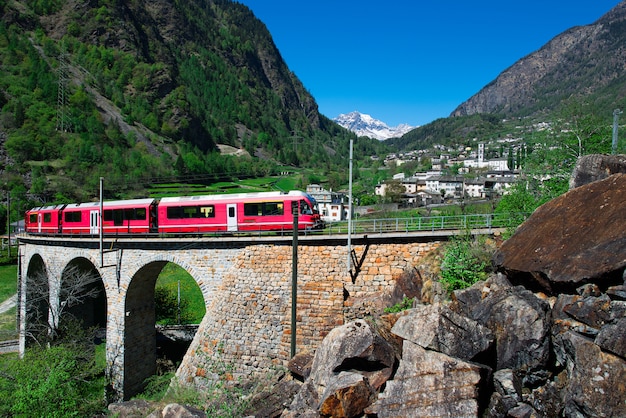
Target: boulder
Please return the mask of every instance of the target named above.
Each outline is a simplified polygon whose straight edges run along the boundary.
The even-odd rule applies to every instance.
[[[436,351],[464,360],[472,360],[489,349],[493,343],[494,337],[491,331],[473,320],[455,313],[446,306],[439,304],[433,305],[419,305],[408,311],[406,315],[400,317],[392,329],[393,334],[419,345],[424,348]]]
[[[512,282],[524,284],[530,288],[537,288],[552,294],[561,292],[570,293],[583,284],[589,282],[595,283],[602,289],[623,283],[622,275],[626,262],[626,174],[620,173],[573,189],[538,208],[499,249],[494,256],[493,261],[498,270],[505,273]]]
[[[368,323],[362,320],[357,320],[331,330],[316,350],[309,375],[294,398],[287,411],[283,413],[282,417],[292,417],[313,416],[320,413],[320,408],[324,408],[324,415],[337,416],[355,416],[363,413],[363,408],[371,402],[372,394],[378,391],[391,375],[395,361],[393,348],[370,327]]]
[[[562,393],[565,405],[564,410],[564,416],[581,417],[587,416],[610,417],[621,417],[626,416],[626,362],[619,357],[602,351],[592,340],[579,335],[571,331],[556,336],[554,340],[556,355],[561,357],[561,361],[565,366],[567,377]]]
[[[393,417],[414,417],[435,416],[458,417],[477,417],[479,412],[479,396],[481,384],[487,380],[488,370],[478,365],[460,360],[449,356],[445,354],[427,350],[419,345],[405,340],[403,347],[403,354],[397,371],[393,379],[388,381],[383,392],[378,396],[378,400],[364,411],[368,414],[376,414],[378,418]]]
[[[576,165],[570,178],[569,187],[572,189],[599,180],[606,178],[611,175],[618,173],[626,173],[626,155],[611,155],[593,154],[584,156],[578,159]]]
[[[341,372],[336,378],[332,380],[322,396],[323,400],[319,407],[320,415],[338,418],[346,418],[355,417],[361,415],[366,407],[370,404],[375,391],[368,382],[366,377],[358,373],[352,372]]]
[[[602,328],[595,339],[595,342],[601,349],[619,356],[623,359],[626,359],[626,318],[621,318],[613,324],[608,324]]]
[[[466,316],[491,330],[495,336],[496,356],[487,364],[497,370],[509,368],[523,370],[529,372],[541,370],[547,365],[550,357],[550,305],[544,300],[539,298],[530,291],[521,286],[512,286],[502,277],[495,276],[486,282],[476,284],[466,290],[455,292],[454,296],[455,302],[451,304],[450,308],[459,314]]]

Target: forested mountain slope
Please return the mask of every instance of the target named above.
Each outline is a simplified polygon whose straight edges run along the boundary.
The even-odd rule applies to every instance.
[[[181,177],[192,175],[262,175],[278,170],[279,165],[314,166],[324,170],[332,170],[345,163],[351,133],[319,114],[315,100],[286,65],[265,26],[243,5],[227,0],[197,0],[186,2],[171,0],[94,0],[86,2],[74,0],[35,0],[22,2],[8,0],[0,2],[0,138],[7,156],[4,173],[10,188],[44,201],[81,200],[93,195],[99,177],[106,175],[109,183],[123,185],[124,193],[141,192],[142,184],[158,178]],[[217,152],[217,144],[231,145],[248,153],[250,158],[225,157]],[[361,153],[373,152],[377,141],[360,141]]]

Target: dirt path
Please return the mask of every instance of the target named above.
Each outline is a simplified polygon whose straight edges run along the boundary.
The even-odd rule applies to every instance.
[[[7,312],[9,310],[15,306],[16,306],[17,296],[17,294],[14,294],[14,295],[10,297],[6,300],[4,302],[0,303],[0,314]]]

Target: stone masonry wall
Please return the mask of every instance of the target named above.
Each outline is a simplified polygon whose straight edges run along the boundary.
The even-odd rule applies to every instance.
[[[180,382],[201,385],[216,364],[231,364],[234,376],[268,372],[276,367],[285,366],[290,358],[291,336],[291,304],[292,250],[291,241],[242,245],[219,244],[212,248],[187,248],[160,250],[130,249],[108,252],[101,268],[98,250],[30,243],[21,247],[22,272],[26,272],[34,255],[41,257],[50,282],[52,298],[57,295],[64,267],[80,258],[88,261],[98,272],[103,281],[107,303],[107,364],[112,376],[112,389],[122,398],[127,399],[139,390],[143,381],[154,371],[154,359],[144,354],[154,346],[154,320],[152,294],[156,277],[165,262],[173,262],[184,268],[195,280],[203,294],[207,308],[206,314],[177,373]],[[354,279],[347,270],[347,253],[345,245],[330,244],[320,241],[300,241],[298,251],[297,352],[315,350],[330,330],[352,318],[367,315],[367,309],[354,309],[354,299],[371,297],[375,299],[382,292],[392,292],[398,279],[406,270],[419,265],[423,256],[438,246],[438,242],[369,243],[358,241],[352,246],[359,265],[359,273]],[[20,350],[25,348],[25,324],[21,322]],[[26,296],[27,280],[22,280],[21,294]],[[25,319],[25,306],[21,305],[19,314]],[[118,276],[116,266],[121,266]]]
[[[217,290],[186,356],[176,375],[181,382],[202,387],[218,363],[232,364],[234,376],[243,376],[253,373],[266,373],[278,366],[285,366],[290,358],[291,281],[292,247],[285,245],[260,245],[246,248],[239,256],[232,269],[224,274],[222,284]],[[396,279],[408,269],[419,264],[425,253],[437,247],[439,242],[360,245],[353,247],[358,260],[365,254],[359,274],[354,283],[347,269],[346,246],[301,245],[298,251],[298,276],[296,352],[315,350],[329,331],[345,322],[344,311],[349,303],[345,296],[356,297],[371,296],[394,289]]]

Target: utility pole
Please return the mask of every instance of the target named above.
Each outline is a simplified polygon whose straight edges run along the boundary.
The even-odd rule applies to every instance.
[[[351,243],[352,221],[352,210],[353,212],[352,203],[353,198],[352,193],[352,181],[353,159],[353,139],[350,139],[349,160],[349,182],[348,221],[347,249],[347,269],[348,273],[351,273]]]
[[[68,100],[67,96],[68,74],[68,65],[67,61],[68,57],[67,53],[63,52],[59,55],[58,82],[57,111],[56,129],[65,132],[70,131],[70,124],[67,120],[67,116],[65,112]]]
[[[296,330],[297,296],[297,281],[298,259],[298,212],[299,210],[297,201],[291,201],[293,220],[293,232],[292,255],[292,282],[291,319],[291,358],[295,357],[296,349]]]

